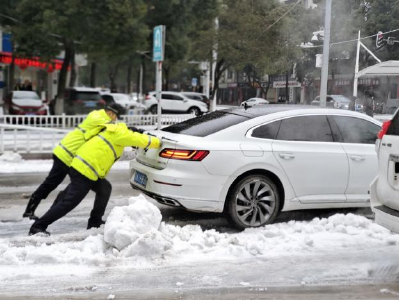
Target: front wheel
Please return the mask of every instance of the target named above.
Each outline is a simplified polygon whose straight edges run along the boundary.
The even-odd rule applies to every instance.
[[[190,109],[189,107],[188,113],[191,114],[196,114],[194,115],[199,116],[201,113],[200,109],[197,107],[191,107]]]
[[[235,184],[229,193],[226,200],[227,202],[226,210],[228,219],[232,225],[240,229],[243,229],[253,227],[259,227],[273,222],[279,212],[280,200],[279,193],[275,184],[270,178],[264,175],[248,175]]]
[[[151,114],[156,115],[158,112],[158,106],[156,105],[152,105],[154,106],[151,106],[150,110],[149,110]]]

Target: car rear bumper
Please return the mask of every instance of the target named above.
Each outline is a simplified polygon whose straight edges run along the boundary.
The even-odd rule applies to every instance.
[[[228,177],[224,176],[212,175],[208,173],[201,163],[192,163],[191,167],[178,162],[171,168],[169,163],[167,168],[162,170],[158,170],[142,164],[133,159],[130,164],[130,183],[133,188],[141,191],[145,194],[153,198],[160,203],[173,206],[181,206],[189,210],[195,211],[222,212],[224,207],[224,199],[220,200],[220,195]],[[134,181],[134,176],[137,171],[147,176],[147,182],[146,186],[140,185]]]
[[[378,176],[371,184],[370,188],[371,204],[371,208],[375,215],[375,222],[380,225],[396,233],[399,233],[399,211],[392,209],[387,206],[383,205],[378,197],[377,187],[378,183]]]

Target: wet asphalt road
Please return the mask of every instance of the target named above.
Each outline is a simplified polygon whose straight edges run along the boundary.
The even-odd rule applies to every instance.
[[[170,288],[160,287],[148,288],[152,284],[143,283],[142,288],[138,289],[137,284],[129,284],[129,281],[138,280],[145,275],[138,272],[127,279],[123,289],[118,290],[116,299],[260,299],[327,299],[399,299],[399,282],[393,282],[377,284],[342,285],[322,286],[278,286],[265,288],[253,287],[220,287],[216,288],[187,286],[178,288],[172,284],[177,281],[172,277],[184,274],[184,270],[173,268],[158,270],[154,281],[160,280],[164,281],[171,280]],[[27,198],[47,175],[43,173],[31,174],[0,175],[0,221],[7,221],[7,217],[1,214],[1,207],[15,206],[16,210],[22,212],[27,202]],[[156,204],[161,210],[164,222],[177,225],[198,224],[204,229],[215,229],[221,232],[235,232],[221,214],[204,213],[200,214]],[[28,295],[16,287],[12,292],[0,293],[0,299],[106,299],[113,291],[92,291],[88,292],[70,291],[65,291],[51,295]],[[285,222],[289,220],[310,220],[317,216],[322,217],[327,217],[338,212],[352,212],[372,218],[370,209],[347,209],[345,210],[323,210],[292,212],[282,213],[276,222]],[[128,171],[117,171],[110,174],[109,179],[113,184],[113,194],[121,197],[139,195],[128,185]],[[52,193],[46,201],[51,203],[57,193]],[[204,270],[197,270],[204,273],[210,266],[203,266]],[[63,190],[65,183],[58,188]],[[258,274],[262,274],[262,270],[257,270]],[[105,275],[104,282],[108,281]]]

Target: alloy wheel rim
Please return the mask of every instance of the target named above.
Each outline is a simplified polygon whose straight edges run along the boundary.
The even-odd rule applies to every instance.
[[[243,185],[236,196],[236,213],[241,222],[247,226],[259,226],[265,223],[269,220],[275,209],[276,205],[276,197],[275,193],[269,184],[261,180],[254,180]]]

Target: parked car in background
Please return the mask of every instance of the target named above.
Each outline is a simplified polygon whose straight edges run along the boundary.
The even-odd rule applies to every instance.
[[[184,95],[193,100],[196,100],[204,102],[207,106],[209,110],[210,107],[210,100],[206,95],[202,93],[192,92],[180,92]]]
[[[269,104],[269,101],[266,100],[262,98],[251,98],[247,100],[242,102],[240,106],[243,107],[248,106],[246,107],[251,107],[253,106]]]
[[[131,98],[129,95],[121,93],[102,93],[101,96],[103,100],[107,103],[107,105],[114,102],[121,105],[121,106],[125,108],[126,112],[131,109],[135,110],[139,113],[143,114],[147,112],[147,107],[143,104],[139,103]]]
[[[377,158],[374,145],[381,123],[367,115],[345,110],[315,108],[310,106],[280,105],[266,105],[249,108],[235,108],[217,111],[173,125],[152,133],[162,139],[162,149],[137,150],[136,157],[130,164],[130,182],[133,188],[139,190],[163,204],[179,207],[194,211],[224,212],[232,224],[238,228],[257,227],[272,223],[280,211],[323,208],[368,207],[370,198],[368,191],[370,183],[377,173]]]
[[[326,101],[326,105],[327,107],[343,109],[349,109],[349,105],[351,100],[346,97],[342,95],[327,95]],[[311,103],[311,105],[316,106],[320,106],[320,96],[317,96]]]
[[[73,88],[68,88],[65,90],[64,101],[64,112],[68,115],[87,114],[93,110],[102,109],[106,106],[106,102],[102,99],[99,91],[93,88],[79,87],[75,87]],[[50,103],[50,110],[51,114],[55,114],[55,108],[57,99],[57,95]]]
[[[198,116],[204,113],[208,112],[208,108],[205,102],[191,99],[181,93],[177,92],[162,91],[161,96],[161,104],[162,112],[168,113],[192,113]],[[157,114],[158,105],[156,98],[156,92],[149,92],[145,100],[145,104],[150,113]]]
[[[378,135],[378,139],[376,143],[376,150],[378,154],[378,174],[374,181],[370,185],[371,205],[372,210],[375,214],[375,222],[399,234],[399,110],[396,110],[396,112],[391,120],[384,122],[381,130]]]
[[[48,115],[48,108],[39,97],[37,93],[33,91],[13,91],[8,94],[4,100],[3,108],[4,110],[4,114],[17,115]]]
[[[382,113],[385,114],[394,114],[395,112],[399,107],[399,99],[388,99],[384,105],[383,104]]]

